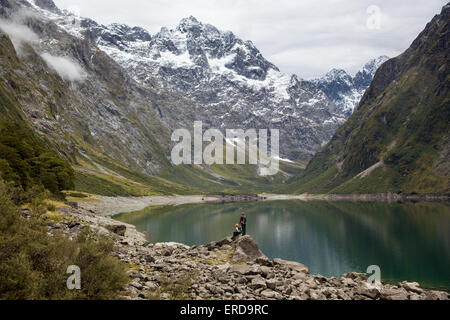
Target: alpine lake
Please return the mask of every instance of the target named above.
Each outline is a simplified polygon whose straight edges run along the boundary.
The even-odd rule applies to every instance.
[[[247,232],[257,243],[262,252],[269,257],[301,262],[309,267],[311,273],[337,277],[348,272],[367,272],[367,268],[372,265],[380,266],[382,282],[393,283],[405,280],[419,282],[422,287],[450,291],[450,203],[411,202],[401,203],[370,202],[282,201],[265,201],[251,203],[217,203],[171,206],[149,207],[141,211],[116,215],[114,219],[137,226],[137,230],[145,233],[150,242],[176,242],[188,245],[200,245],[219,240],[231,235],[234,227],[243,212],[247,214]]]

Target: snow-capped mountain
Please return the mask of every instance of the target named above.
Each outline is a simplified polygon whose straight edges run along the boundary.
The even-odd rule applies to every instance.
[[[280,147],[281,157],[296,160],[308,161],[322,145],[327,143],[335,131],[348,117],[369,84],[379,62],[369,63],[353,78],[340,71],[333,71],[320,81],[306,81],[294,75],[283,74],[276,66],[264,58],[251,41],[244,41],[229,31],[222,31],[211,25],[202,23],[193,17],[185,18],[173,29],[163,28],[155,35],[149,34],[145,29],[119,24],[101,25],[91,19],[81,18],[65,10],[59,10],[51,0],[29,0],[30,6],[73,36],[83,39],[88,39],[114,60],[136,81],[161,93],[180,95],[193,102],[180,110],[164,104],[157,106],[159,115],[170,130],[182,125],[189,125],[196,120],[203,120],[204,126],[225,129],[271,128],[280,130]]]
[[[271,128],[280,130],[280,147],[281,157],[296,160],[309,160],[321,146],[328,142],[334,132],[346,119],[346,115],[312,82],[300,79],[296,76],[283,74],[276,66],[265,59],[251,41],[243,41],[229,31],[221,31],[211,25],[200,22],[193,17],[185,18],[174,29],[162,28],[156,35],[150,35],[145,29],[119,24],[101,25],[90,19],[80,18],[65,10],[52,9],[51,0],[30,0],[31,6],[69,33],[79,38],[88,38],[113,59],[135,80],[142,84],[168,94],[176,93],[193,101],[193,105],[186,106],[183,110],[171,110],[168,106],[160,105],[158,109],[162,118],[175,114],[187,121],[202,120],[206,127],[215,127],[223,130],[228,129]]]
[[[114,24],[107,26],[98,25],[90,21],[89,25],[90,35],[97,45],[128,71],[136,81],[153,86],[157,85],[167,90],[179,91],[193,100],[198,106],[196,116],[197,120],[202,120],[210,126],[220,128],[278,128],[282,136],[281,151],[283,156],[294,159],[308,160],[320,146],[327,142],[337,127],[345,121],[345,116],[313,83],[299,79],[294,75],[282,74],[277,67],[265,59],[251,41],[243,41],[230,32],[224,32],[211,25],[202,23],[193,17],[189,17],[182,20],[175,29],[162,28],[160,32],[152,36],[140,28]]]
[[[324,76],[324,77],[313,80],[326,95],[330,99],[345,113],[351,115],[358,105],[364,93],[369,86],[379,66],[390,58],[386,56],[381,56],[371,60],[367,63],[353,77],[344,70],[340,69],[333,69]]]

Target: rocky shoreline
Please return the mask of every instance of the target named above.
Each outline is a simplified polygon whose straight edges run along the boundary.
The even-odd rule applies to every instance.
[[[448,300],[450,296],[447,292],[421,289],[418,283],[401,282],[397,285],[383,284],[378,288],[368,288],[366,274],[352,273],[345,274],[338,278],[310,274],[308,268],[300,263],[278,259],[270,260],[259,250],[257,244],[248,236],[239,237],[233,241],[229,238],[202,246],[188,246],[176,243],[149,243],[144,234],[137,231],[134,226],[122,223],[101,215],[81,203],[71,203],[73,208],[58,208],[66,216],[63,222],[49,224],[49,232],[59,228],[75,237],[82,228],[87,226],[114,238],[115,247],[113,255],[129,266],[130,281],[118,299],[169,299],[198,300],[208,299],[219,300],[321,300],[325,299],[344,300]]]

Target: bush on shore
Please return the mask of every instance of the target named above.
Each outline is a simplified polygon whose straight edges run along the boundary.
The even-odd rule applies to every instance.
[[[126,283],[127,279],[124,265],[110,255],[113,248],[113,241],[97,234],[85,228],[76,238],[72,240],[62,233],[47,234],[47,224],[41,219],[42,207],[38,201],[31,206],[32,218],[26,219],[21,215],[19,209],[12,199],[14,194],[6,184],[0,181],[0,299],[17,299],[21,300],[42,299],[115,299]],[[69,265],[77,265],[81,271],[81,290],[68,290],[66,284],[67,279],[71,275],[66,273]]]

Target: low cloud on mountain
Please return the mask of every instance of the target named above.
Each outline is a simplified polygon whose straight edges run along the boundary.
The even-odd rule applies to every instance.
[[[48,65],[52,68],[65,80],[72,81],[76,81],[83,80],[86,76],[83,70],[80,65],[69,57],[55,56],[48,53],[43,53],[41,56]]]
[[[10,38],[17,52],[21,53],[24,43],[33,44],[37,43],[39,41],[39,37],[29,28],[25,25],[10,21],[0,19],[0,29],[7,34]]]

